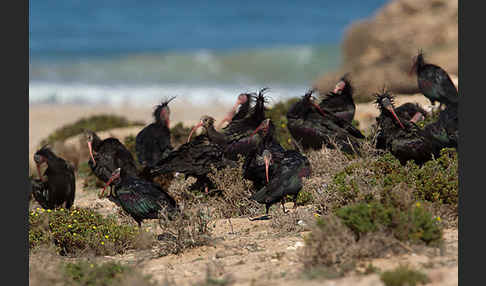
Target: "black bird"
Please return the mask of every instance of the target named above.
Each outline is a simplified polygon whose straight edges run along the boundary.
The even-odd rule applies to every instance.
[[[270,119],[265,119],[255,131],[254,137],[260,137],[257,140],[257,147],[250,153],[246,157],[243,166],[243,178],[253,182],[253,191],[257,191],[267,184],[268,180],[267,176],[272,177],[275,171],[279,166],[284,156],[285,150],[274,137],[275,128]],[[272,164],[268,165],[265,162],[265,158],[270,158],[271,156]],[[270,152],[270,154],[265,154],[265,152]]]
[[[75,182],[74,167],[62,158],[56,156],[52,150],[46,146],[44,146],[34,154],[34,159],[40,180],[31,181],[32,185],[32,193],[37,202],[45,209],[53,209],[62,206],[64,203],[66,209],[70,209],[74,203],[75,195]],[[46,163],[48,167],[42,176],[41,173],[40,168],[43,163]],[[47,179],[43,177],[47,175]]]
[[[348,121],[336,116],[331,112],[326,109],[321,107],[315,103],[315,99],[311,94],[316,90],[312,89],[306,93],[303,97],[292,106],[287,113],[288,124],[287,125],[292,137],[300,143],[304,150],[313,149],[321,149],[323,145],[328,148],[334,149],[336,144],[340,150],[348,154],[359,153],[360,145],[358,139],[363,139],[364,135]]]
[[[150,172],[155,175],[164,174],[172,172],[184,173],[186,177],[190,176],[194,177],[198,180],[191,187],[191,189],[202,189],[214,188],[214,184],[207,176],[211,171],[211,165],[220,170],[231,163],[224,158],[224,153],[226,141],[223,135],[214,129],[214,118],[207,116],[203,116],[199,124],[192,129],[187,142],[183,144],[173,151],[165,158],[159,162],[158,166],[154,167]],[[191,140],[192,135],[199,125],[204,127],[204,132]]]
[[[237,98],[237,100],[235,104],[230,111],[217,126],[218,130],[225,122],[231,122],[234,120],[236,120],[244,118],[248,113],[251,106],[253,102],[254,93],[241,93]]]
[[[383,140],[377,148],[379,147],[389,151],[399,160],[402,165],[405,165],[407,161],[411,160],[420,165],[431,159],[433,155],[438,156],[443,145],[442,143],[435,139],[428,133],[419,128],[414,122],[402,120],[395,114],[393,103],[393,97],[388,91],[384,91],[375,95],[376,98],[375,102],[380,110],[380,114],[377,118],[377,123],[383,136]]]
[[[173,149],[171,145],[170,128],[170,109],[168,103],[176,97],[171,98],[171,99],[164,101],[159,105],[158,104],[153,113],[154,122],[145,127],[136,135],[135,146],[137,158],[140,164],[145,167],[153,167],[162,159],[168,155]]]
[[[353,121],[356,107],[353,98],[353,88],[349,79],[349,74],[345,74],[339,81],[336,85],[333,91],[328,92],[322,99],[319,105],[322,109],[326,109],[333,113],[334,115],[343,119],[350,123]]]
[[[458,104],[459,101],[458,92],[447,72],[437,65],[424,62],[423,52],[421,50],[415,58],[409,74],[417,73],[417,78],[418,86],[420,90],[431,102],[433,105],[437,101],[443,104]]]
[[[168,105],[174,98],[164,101],[159,105],[157,105],[153,113],[154,122],[145,127],[137,134],[135,142],[135,149],[138,161],[141,164],[142,168],[139,174],[140,177],[149,181],[152,181],[158,184],[163,188],[167,188],[170,184],[173,178],[173,174],[169,173],[164,175],[157,176],[153,176],[150,171],[158,162],[167,157],[169,153],[174,149],[171,144],[170,123],[170,109]]]
[[[242,113],[239,112],[235,115],[236,119],[233,119],[223,130],[223,134],[225,138],[226,142],[225,157],[231,160],[237,160],[239,155],[245,157],[255,148],[255,144],[251,142],[252,134],[265,118],[265,105],[266,99],[264,94],[269,88],[263,88],[258,93],[258,95],[250,94],[247,96],[254,97],[255,104],[246,111],[246,107],[240,109]]]
[[[90,159],[88,163],[95,176],[106,183],[109,179],[113,171],[118,168],[123,168],[125,172],[133,176],[137,176],[138,172],[134,158],[128,149],[117,139],[112,137],[101,140],[95,132],[86,129],[85,133],[90,154]]]
[[[447,147],[458,148],[459,133],[458,124],[458,104],[447,104],[444,110],[440,110],[440,111],[438,120],[425,126],[424,129],[431,136],[442,143],[444,148]]]
[[[294,208],[296,208],[296,202],[298,194],[303,187],[302,178],[311,176],[311,167],[308,159],[296,150],[287,150],[284,154],[283,158],[280,164],[274,172],[270,179],[268,174],[266,174],[268,184],[251,196],[252,199],[266,206],[266,215],[261,219],[268,218],[268,214],[270,206],[277,202],[281,202],[284,212],[286,212],[284,205],[286,196],[289,195],[293,196]],[[265,150],[263,153],[266,169],[268,171],[268,166],[272,161],[272,154],[269,150]]]
[[[161,213],[166,214],[169,219],[173,218],[174,214],[180,210],[175,200],[163,189],[151,182],[132,176],[128,173],[124,172],[122,168],[116,168],[113,172],[105,187],[100,195],[102,197],[107,186],[113,184],[114,186],[114,191],[109,193],[108,198],[117,204],[135,220],[140,228],[143,220],[148,219],[157,219],[161,217]]]
[[[389,111],[394,113],[400,121],[410,121],[416,123],[424,119],[428,116],[426,111],[417,103],[404,103],[398,107],[393,110]],[[382,149],[382,150],[386,149],[386,140],[385,133],[380,129],[377,134],[376,141],[376,145],[375,145],[377,149]]]

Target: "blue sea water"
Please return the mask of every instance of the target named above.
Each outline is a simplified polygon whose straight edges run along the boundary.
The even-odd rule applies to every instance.
[[[383,0],[313,1],[155,1],[106,0],[102,1],[84,0],[43,0],[29,2],[29,74],[30,78],[29,95],[31,103],[44,102],[73,102],[80,103],[115,102],[132,98],[134,102],[146,102],[150,104],[159,101],[161,95],[177,91],[188,97],[227,96],[231,103],[240,91],[269,86],[281,92],[281,97],[296,96],[304,92],[317,77],[338,67],[341,61],[340,44],[346,28],[354,21],[368,17],[388,1]]]

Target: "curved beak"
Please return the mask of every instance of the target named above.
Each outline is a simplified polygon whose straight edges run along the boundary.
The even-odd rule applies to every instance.
[[[88,145],[90,156],[95,165],[96,165],[96,162],[93,155],[92,147],[92,143],[90,142],[88,142]]]
[[[100,198],[101,197],[103,196],[106,189],[112,182],[115,178],[117,176],[111,176],[110,178],[105,185],[105,186],[100,194]]]
[[[203,125],[203,123],[201,120],[191,131],[188,137],[187,143],[188,142],[190,142],[190,138],[191,140],[192,135],[197,129]]]
[[[399,119],[395,112],[393,107],[391,105],[387,105],[389,106],[386,106],[386,109],[391,112],[394,117],[397,121],[402,129],[406,129],[405,128]]]
[[[233,117],[236,113],[238,106],[243,103],[246,102],[246,99],[242,99],[240,94],[240,96],[237,99],[236,103],[234,105],[223,120],[217,125],[217,128],[220,129],[223,123],[224,124],[226,122],[231,122],[231,121]]]
[[[325,114],[318,104],[317,104],[313,101],[311,102],[312,104],[318,111],[324,118],[325,116]]]
[[[267,185],[269,182],[269,170],[270,160],[268,158],[264,158],[265,163],[265,167],[266,177]]]
[[[44,179],[41,174],[40,167],[40,163],[36,163],[36,167],[37,169],[38,175],[41,181],[44,181]]]

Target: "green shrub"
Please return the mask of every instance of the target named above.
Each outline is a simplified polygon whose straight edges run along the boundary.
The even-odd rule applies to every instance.
[[[84,129],[88,129],[95,132],[107,130],[115,128],[127,127],[132,126],[142,126],[145,124],[143,122],[135,121],[128,121],[125,117],[114,115],[94,115],[89,117],[80,119],[73,123],[65,125],[62,127],[57,129],[46,138],[41,141],[41,145],[49,144],[58,141],[63,141],[70,137],[77,135],[82,133]]]
[[[343,207],[337,210],[336,214],[343,222],[348,227],[353,231],[358,238],[364,234],[376,231],[383,229],[392,233],[397,239],[404,241],[409,240],[413,242],[417,242],[422,241],[428,244],[434,242],[439,242],[442,237],[442,231],[437,220],[433,217],[431,213],[424,209],[419,201],[407,210],[403,211],[390,205],[384,205],[378,202],[367,203],[359,203],[354,205]]]
[[[184,126],[182,122],[178,122],[177,124],[170,129],[171,135],[171,143],[173,147],[186,143],[188,137],[192,128],[188,127],[184,127]]]
[[[90,209],[76,208],[69,210],[62,209],[50,210],[38,209],[29,213],[29,244],[31,250],[43,245],[54,245],[62,255],[78,255],[84,251],[91,251],[98,255],[105,255],[110,254],[123,253],[127,250],[139,247],[145,247],[139,244],[147,234],[140,231],[136,226],[130,225],[119,224],[114,216],[106,217],[106,218]]]
[[[400,266],[395,269],[390,271],[386,271],[382,273],[380,278],[386,286],[413,286],[430,282],[430,281],[427,275],[417,270],[412,269],[407,266]]]

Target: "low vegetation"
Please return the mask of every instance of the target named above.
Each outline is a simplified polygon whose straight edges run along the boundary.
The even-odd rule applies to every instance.
[[[415,270],[408,266],[398,266],[396,269],[388,271],[383,272],[380,277],[383,282],[386,286],[411,286],[422,285],[430,282],[430,279],[423,273],[421,271]]]
[[[101,115],[94,115],[86,118],[82,118],[71,124],[67,124],[56,130],[52,133],[46,138],[41,141],[41,145],[49,144],[53,143],[57,141],[63,141],[70,137],[83,133],[83,129],[88,129],[95,132],[107,130],[115,128],[127,127],[134,126],[143,126],[145,122],[134,121],[130,121],[124,117],[115,115],[107,115],[103,114]]]
[[[153,239],[151,235],[140,230],[135,225],[119,224],[115,217],[104,217],[91,209],[75,208],[68,210],[62,208],[53,210],[37,209],[29,212],[29,241],[30,249],[34,250],[39,247],[54,247],[58,253],[62,255],[79,256],[88,253],[96,255],[110,255],[123,253],[129,249],[143,249],[151,246]]]

